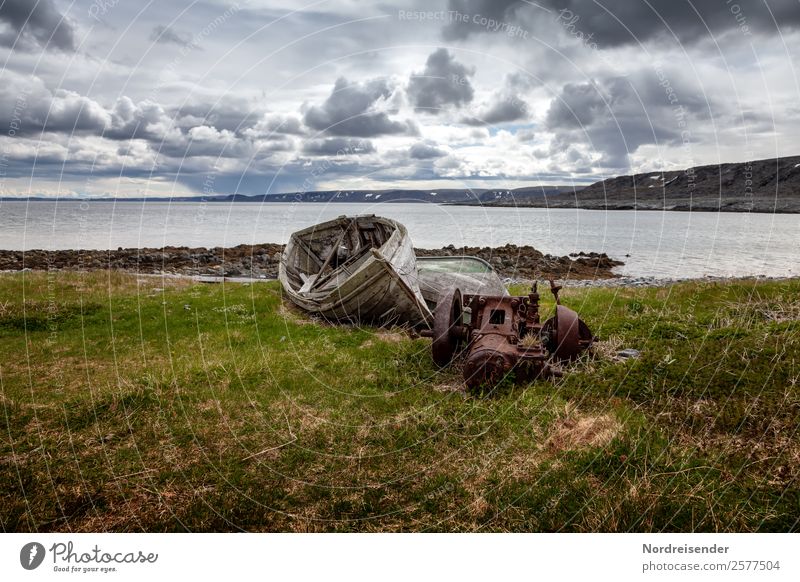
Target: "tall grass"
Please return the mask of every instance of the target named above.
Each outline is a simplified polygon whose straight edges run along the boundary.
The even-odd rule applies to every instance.
[[[315,321],[284,303],[277,283],[212,285],[116,273],[28,273],[0,276],[0,395],[3,435],[0,441],[0,523],[5,531],[789,531],[799,529],[800,379],[800,281],[711,283],[702,282],[647,289],[564,289],[563,302],[578,310],[602,341],[561,379],[516,386],[487,398],[470,397],[462,388],[458,367],[438,371],[429,358],[429,342],[395,330],[335,326]],[[642,351],[639,359],[623,360],[615,355],[626,346]]]

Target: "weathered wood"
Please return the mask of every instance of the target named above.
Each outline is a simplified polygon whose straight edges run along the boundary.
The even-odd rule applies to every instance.
[[[300,307],[330,320],[378,324],[383,325],[394,324],[429,325],[433,318],[419,288],[413,245],[404,226],[392,220],[371,215],[343,217],[293,233],[286,247],[280,263],[279,278],[289,298]],[[331,252],[326,261],[310,272],[308,262],[300,259],[300,248],[307,252],[314,246],[332,242]],[[329,265],[331,256],[343,244],[350,245],[353,256],[323,275],[320,271]],[[364,230],[371,230],[369,241],[365,241],[361,236],[351,237],[344,236],[352,226],[360,236]],[[359,248],[359,243],[367,245]]]

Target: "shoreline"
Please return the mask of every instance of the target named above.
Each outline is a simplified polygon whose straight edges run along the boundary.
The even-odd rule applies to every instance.
[[[796,276],[774,276],[752,275],[730,277],[708,276],[693,278],[661,278],[649,276],[638,277],[625,275],[604,279],[567,279],[555,278],[554,282],[567,288],[616,288],[623,289],[665,287],[682,284],[717,284],[750,282],[757,283],[790,281],[800,279],[800,275]],[[193,275],[170,272],[147,272],[119,270],[118,272],[131,276],[182,280],[189,280],[199,283],[217,284],[226,283],[238,283],[247,284],[276,282],[278,278],[258,278],[242,276]],[[529,285],[536,281],[543,283],[542,279],[516,279],[506,278],[505,283],[509,285]],[[45,270],[24,269],[20,271],[0,270],[0,276],[24,272],[33,273],[49,273]],[[89,273],[93,271],[86,270],[82,271],[73,269],[58,269],[51,272]]]
[[[21,272],[86,272],[108,270],[136,275],[187,278],[202,282],[239,282],[244,283],[277,280],[278,268],[284,245],[274,243],[228,247],[192,247],[120,248],[116,250],[53,250],[33,249],[28,251],[0,250],[0,275]],[[456,247],[452,245],[436,249],[415,248],[416,256],[476,256],[488,262],[507,284],[523,284],[551,279],[572,287],[663,287],[685,282],[776,281],[796,279],[798,275],[775,275],[751,274],[728,277],[708,275],[693,277],[638,275],[615,272],[625,264],[603,253],[583,252],[562,256],[545,254],[532,247],[509,244],[497,247]]]
[[[27,251],[0,250],[0,271],[15,272],[26,270],[43,271],[70,271],[114,270],[150,274],[171,274],[203,277],[234,278],[244,277],[255,280],[275,279],[284,245],[272,243],[241,245],[231,247],[199,247],[119,248],[115,250],[52,250],[34,249]],[[415,249],[417,256],[476,256],[487,261],[501,277],[513,280],[517,279],[610,280],[619,277],[612,269],[625,264],[602,253],[582,252],[563,257],[545,254],[530,246],[520,246],[508,244],[500,247],[456,247],[452,245],[436,249]]]

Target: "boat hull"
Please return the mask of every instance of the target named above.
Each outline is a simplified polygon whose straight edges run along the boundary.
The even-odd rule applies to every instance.
[[[343,217],[293,233],[284,251],[279,268],[279,279],[289,299],[303,309],[332,321],[380,325],[407,324],[415,326],[429,326],[433,318],[419,288],[413,245],[404,226],[389,219],[368,215],[352,217]],[[352,261],[327,270],[331,254],[341,251],[353,257]],[[380,233],[378,245],[361,244],[364,232]],[[323,272],[315,272],[321,260]]]

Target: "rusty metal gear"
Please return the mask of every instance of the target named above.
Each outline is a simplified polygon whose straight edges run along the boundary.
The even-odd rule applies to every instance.
[[[437,366],[446,367],[459,354],[464,353],[463,374],[467,388],[477,392],[492,390],[507,379],[513,382],[527,382],[539,378],[560,376],[563,372],[553,366],[554,362],[574,359],[591,345],[595,339],[588,327],[572,309],[557,304],[554,316],[542,325],[539,313],[539,295],[535,284],[527,296],[466,294],[463,298],[460,290],[454,287],[443,292],[440,296],[434,313],[432,329],[424,330],[421,335],[432,338],[432,356]],[[558,287],[553,285],[554,295],[558,298]],[[468,312],[468,322],[463,321]]]
[[[453,359],[465,338],[465,329],[462,324],[463,310],[462,298],[460,290],[456,288],[451,288],[443,292],[437,303],[434,315],[432,354],[434,362],[441,367],[447,366]]]
[[[542,328],[542,335],[546,340],[550,352],[559,360],[570,360],[575,358],[592,343],[594,337],[586,324],[578,316],[576,312],[562,305],[556,305],[556,315],[545,322]]]

